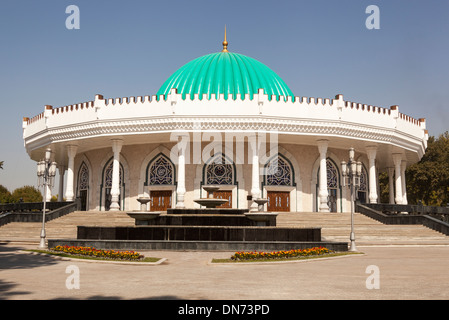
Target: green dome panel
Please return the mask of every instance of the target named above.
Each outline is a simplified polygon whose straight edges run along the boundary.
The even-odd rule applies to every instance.
[[[223,94],[226,100],[231,93],[234,100],[237,98],[236,94],[241,94],[241,100],[248,94],[252,100],[254,94],[258,93],[258,89],[264,89],[264,93],[268,95],[269,101],[274,94],[278,101],[282,95],[286,100],[289,95],[293,98],[292,92],[281,78],[274,72],[264,64],[254,59],[241,54],[226,52],[219,52],[206,55],[193,60],[180,68],[169,78],[165,82],[157,92],[157,96],[163,95],[166,97],[170,92],[172,88],[176,88],[179,95],[182,94],[182,98],[186,100],[187,94],[193,100],[195,94],[199,94],[199,99],[203,99],[203,94],[206,94],[209,100],[214,93],[217,98],[219,94]]]

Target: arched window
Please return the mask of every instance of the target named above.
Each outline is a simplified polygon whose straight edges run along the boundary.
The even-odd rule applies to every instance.
[[[333,162],[329,159],[327,159],[327,164],[326,162],[327,168],[327,181],[328,189],[337,189],[338,187],[338,172],[336,167]]]
[[[173,185],[175,180],[174,167],[170,160],[164,155],[160,153],[149,165],[147,171],[147,185],[153,186],[156,185]]]
[[[110,208],[112,198],[111,191],[112,187],[113,165],[112,157],[105,166],[103,170],[101,190],[101,196],[103,196],[103,187],[104,189],[104,207],[107,212]],[[122,164],[120,162],[119,169],[119,185],[120,189],[119,202],[120,207],[123,208],[122,199],[125,199],[124,190],[125,192],[124,177],[124,173]],[[101,199],[100,197],[100,203]]]
[[[86,190],[89,188],[89,171],[87,165],[83,162],[81,165],[79,172],[78,179],[78,187],[79,191]]]
[[[277,155],[269,161],[265,167],[266,171],[266,185],[273,186],[290,186],[294,185],[293,176],[293,171],[291,166],[289,162],[281,155]]]
[[[113,163],[111,160],[109,164],[106,168],[104,178],[104,184],[105,188],[112,188],[112,183],[113,167]],[[123,177],[123,172],[122,167],[120,164],[119,175],[119,179],[120,177],[119,184],[120,185],[122,185]]]
[[[339,177],[338,170],[335,164],[332,160],[328,159],[327,160],[326,162],[327,166],[327,176],[328,198],[328,202],[329,210],[332,212],[337,212],[338,188],[339,190],[340,185],[339,184]]]
[[[234,185],[234,169],[233,164],[230,164],[226,159],[224,155],[221,154],[214,157],[210,162],[205,165],[205,181],[204,181],[206,185]]]
[[[368,190],[368,175],[366,170],[364,166],[362,168],[362,173],[360,177],[360,185],[358,189],[357,196],[357,200],[358,200],[362,203],[367,203],[368,197],[367,198]]]
[[[218,185],[222,186],[219,191],[215,191],[213,194],[214,197],[218,199],[225,199],[229,201],[219,207],[221,208],[232,208],[233,200],[233,191],[236,198],[237,193],[237,183],[235,179],[236,171],[235,164],[222,153],[218,153],[207,161],[203,168],[203,178],[202,185]]]
[[[81,200],[81,211],[86,211],[87,209],[88,196],[89,182],[89,171],[87,165],[83,162],[81,165],[78,176],[78,193]]]

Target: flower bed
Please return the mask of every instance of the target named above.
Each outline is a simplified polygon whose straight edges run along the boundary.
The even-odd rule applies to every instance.
[[[256,251],[248,252],[236,252],[232,257],[231,255],[231,260],[245,260],[266,259],[270,259],[291,258],[302,257],[320,255],[331,253],[332,251],[324,247],[316,247],[312,248],[302,249],[285,251],[269,252],[254,252]]]
[[[60,252],[75,255],[86,256],[90,256],[100,258],[114,259],[121,260],[141,260],[144,256],[137,252],[131,251],[121,251],[107,250],[97,249],[90,247],[66,246],[57,246],[51,249],[51,251]]]

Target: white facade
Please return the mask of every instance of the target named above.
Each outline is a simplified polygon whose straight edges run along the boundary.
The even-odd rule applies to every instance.
[[[367,201],[377,202],[379,198],[377,176],[382,171],[395,172],[395,203],[406,203],[404,170],[407,166],[420,160],[425,151],[428,137],[424,119],[416,120],[399,112],[398,106],[384,108],[345,101],[340,94],[333,99],[307,98],[270,99],[260,90],[251,101],[250,96],[224,99],[223,95],[209,100],[205,97],[184,100],[173,89],[166,99],[153,96],[106,99],[97,94],[94,101],[57,108],[46,106],[44,112],[32,118],[23,119],[23,135],[26,149],[32,160],[39,161],[47,148],[51,148],[54,158],[62,171],[67,170],[64,195],[67,200],[82,196],[89,210],[105,210],[107,197],[110,209],[131,210],[139,209],[138,197],[160,191],[171,192],[170,207],[195,207],[194,199],[207,196],[201,186],[213,182],[229,193],[233,208],[248,208],[252,203],[247,196],[266,197],[277,192],[286,196],[278,201],[288,201],[288,211],[350,211],[349,190],[342,186],[340,163],[348,160],[348,149],[355,148],[356,158],[364,164],[364,193]],[[285,175],[277,177],[262,174],[276,163]],[[255,153],[253,146],[260,142],[261,137],[268,140],[261,145],[266,149]],[[208,166],[223,155],[227,166]],[[167,176],[154,176],[156,167]],[[223,141],[214,147],[212,141]],[[207,176],[217,172],[221,174],[214,177]],[[234,135],[235,142],[227,141]],[[277,144],[269,143],[276,138]]]

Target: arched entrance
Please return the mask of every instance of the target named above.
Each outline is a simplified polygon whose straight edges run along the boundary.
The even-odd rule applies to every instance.
[[[264,168],[264,186],[267,191],[267,210],[277,212],[287,212],[291,211],[291,191],[295,189],[295,183],[293,166],[287,158],[280,154],[278,154],[269,159]]]
[[[330,158],[327,158],[326,163],[327,177],[328,201],[327,202],[330,212],[342,212],[342,201],[341,197],[342,191],[340,180],[340,175],[338,167],[334,161]],[[316,185],[316,199],[315,197],[316,204],[316,208],[318,208],[318,201],[319,203],[318,194],[319,186],[318,183]],[[317,182],[319,181],[320,168],[318,167],[316,179]]]
[[[236,174],[236,170],[234,162],[221,153],[217,153],[204,164],[203,171],[203,177],[201,185],[212,185],[221,187],[219,191],[215,191],[213,195],[215,198],[228,200],[228,202],[218,207],[221,208],[233,208],[233,192],[236,196],[238,191],[237,189]]]
[[[176,189],[175,180],[176,182],[176,172],[175,167],[169,158],[161,152],[148,163],[146,170],[146,178],[144,186],[148,187],[149,194],[151,199],[150,206],[150,211],[166,211],[173,206],[174,193]]]
[[[111,158],[106,164],[103,169],[102,174],[102,183],[100,187],[100,203],[106,212],[110,210],[112,197],[111,193],[112,185],[113,161],[113,158]],[[120,193],[118,202],[120,206],[120,210],[123,210],[124,206],[125,193],[124,172],[122,163],[120,163],[119,170],[119,178]]]
[[[360,185],[357,191],[357,200],[361,202],[362,203],[367,203],[368,201],[368,176],[367,171],[364,165],[362,167],[362,173],[360,177]]]
[[[89,199],[88,200],[89,188],[89,170],[85,162],[83,161],[80,167],[78,175],[78,180],[77,184],[78,188],[78,195],[80,199],[81,205],[81,211],[86,211],[88,207],[88,203]]]

